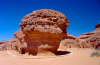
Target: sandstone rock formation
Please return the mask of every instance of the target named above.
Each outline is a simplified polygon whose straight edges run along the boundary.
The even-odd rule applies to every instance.
[[[79,49],[80,48],[95,48],[96,49],[99,45],[100,47],[100,24],[99,22],[96,26],[95,24],[95,30],[90,32],[86,33],[83,34],[78,37],[77,37],[76,41],[77,41]]]
[[[6,43],[5,45],[6,41],[0,41],[0,51],[2,51],[6,50]]]
[[[18,32],[17,30],[14,34],[16,38],[17,36],[17,40],[18,39],[20,43],[19,42],[20,48],[19,52],[23,54],[27,53],[28,51],[27,47],[27,43],[25,41],[23,37],[26,35],[22,32],[22,30],[20,28]]]
[[[53,10],[49,9],[39,9],[41,10],[34,11],[31,13],[23,17],[23,19],[22,19],[20,24],[19,24],[21,28],[20,30],[14,33],[15,37],[19,39],[20,40],[20,44],[24,44],[26,46],[22,47],[22,51],[23,53],[28,52],[29,52],[29,54],[37,55],[41,53],[51,52],[52,53],[56,54],[58,48],[61,40],[65,38],[66,36],[66,29],[69,24],[69,21],[68,20],[63,13]]]
[[[68,34],[67,34],[66,38],[60,43],[60,47],[58,47],[63,49],[70,48],[76,48],[77,46],[76,42],[75,41],[76,37],[72,36],[74,35]]]
[[[5,43],[7,41],[0,41],[0,45]]]
[[[99,22],[96,26],[95,24],[95,29],[98,29],[99,31],[100,27],[100,23]]]
[[[66,39],[76,39],[76,37],[70,34],[67,34]]]
[[[95,30],[87,33],[82,34],[75,38],[74,36],[67,34],[67,38],[63,40],[60,44],[60,48],[66,48],[64,47],[69,48],[86,48],[95,49],[99,47],[100,45],[100,24],[99,22],[96,26],[95,24]]]
[[[20,44],[19,40],[15,37],[12,38],[7,41],[5,47],[6,45],[7,50],[13,50],[20,51]]]
[[[7,41],[0,41],[0,49],[1,51],[10,50],[14,50],[18,52],[22,53],[21,50],[22,52],[22,47],[25,47],[25,45],[21,44],[19,40],[20,39],[18,39],[15,37],[12,38]]]

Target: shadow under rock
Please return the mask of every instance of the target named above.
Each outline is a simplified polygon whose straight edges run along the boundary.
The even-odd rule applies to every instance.
[[[55,55],[66,55],[72,53],[69,51],[57,51],[57,54]]]

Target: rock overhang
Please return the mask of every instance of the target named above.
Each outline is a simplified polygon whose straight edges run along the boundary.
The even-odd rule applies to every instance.
[[[32,28],[31,24],[32,25],[34,25],[34,27],[38,26],[37,27],[39,26],[46,27],[48,26],[49,28],[53,26],[53,27],[58,28],[65,32],[66,32],[66,29],[69,24],[69,22],[65,15],[62,13],[54,10],[46,9],[39,9],[41,10],[34,11],[31,13],[23,17],[23,19],[22,19],[20,24],[19,24],[23,30],[24,27],[26,27],[26,25],[30,25],[31,27]]]
[[[28,51],[29,54],[37,55],[37,54],[45,52],[50,52],[55,54],[56,53],[58,48],[59,48],[59,46],[61,39],[64,39],[62,38],[66,37],[66,29],[69,24],[69,21],[68,20],[63,13],[53,10],[49,9],[42,9],[34,11],[33,12],[23,17],[23,19],[22,19],[20,24],[18,25],[22,28],[18,31],[17,31],[18,33],[13,34],[16,36],[14,37],[16,37],[20,40],[21,44],[27,44],[24,46],[28,46],[24,48],[22,48],[22,52],[24,52]],[[20,37],[19,35],[19,32],[21,32],[22,33]]]

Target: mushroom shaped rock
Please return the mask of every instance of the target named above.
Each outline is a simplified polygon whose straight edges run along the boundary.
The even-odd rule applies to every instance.
[[[59,49],[60,42],[62,39],[66,37],[66,28],[68,27],[69,23],[69,22],[65,15],[62,13],[61,12],[49,9],[42,9],[34,11],[33,12],[25,16],[24,16],[19,25],[21,27],[20,31],[21,30],[22,35],[14,33],[16,34],[13,35],[19,39],[21,43],[26,43],[27,45],[27,47],[29,54],[35,55],[39,55],[39,54],[43,53],[43,54],[47,52],[47,53],[50,52],[52,54],[56,54],[58,47]],[[25,41],[22,41],[23,40]]]

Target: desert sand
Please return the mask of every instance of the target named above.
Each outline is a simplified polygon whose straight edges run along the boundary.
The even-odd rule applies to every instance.
[[[13,57],[9,54],[8,55],[7,51],[0,51],[0,65],[100,65],[100,57],[95,57],[97,56],[91,57],[90,58],[90,54],[96,50],[88,49],[67,49],[67,51],[71,51],[75,53],[72,54],[59,57],[51,58],[37,59],[25,59]],[[12,53],[16,55],[19,55],[17,53],[9,51]],[[18,56],[23,57],[21,55]],[[24,54],[23,56],[25,56]]]

